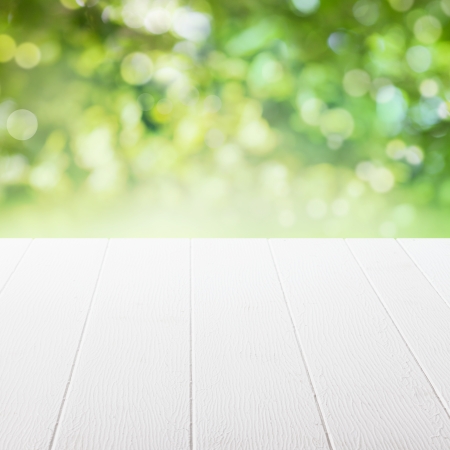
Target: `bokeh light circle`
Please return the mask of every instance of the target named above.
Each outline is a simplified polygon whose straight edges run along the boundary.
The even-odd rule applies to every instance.
[[[132,85],[142,85],[148,82],[151,78],[153,74],[153,63],[150,57],[143,53],[136,52],[128,55],[123,59],[121,66],[121,75],[125,82]]]
[[[99,0],[76,0],[76,3],[82,7],[92,7],[98,4]]]
[[[348,138],[352,134],[354,127],[354,121],[352,116],[347,110],[340,108],[334,108],[336,109],[329,110],[322,114],[320,121],[320,127],[321,131],[324,136],[333,135],[339,135],[343,138]]]
[[[76,0],[60,0],[61,4],[66,8],[70,10],[74,10],[80,8],[80,6],[77,2]]]
[[[300,12],[304,14],[310,14],[316,11],[320,5],[320,0],[293,0],[294,7]]]
[[[389,0],[389,2],[392,8],[397,11],[402,12],[408,11],[412,6],[414,2],[414,0]]]
[[[29,69],[33,68],[39,64],[41,57],[41,53],[39,47],[29,41],[18,46],[15,55],[15,61],[20,67],[25,69]]]
[[[371,81],[370,77],[368,73],[362,70],[358,69],[354,69],[347,72],[344,77],[343,82],[343,86],[346,92],[350,95],[356,97],[360,97],[366,94],[369,90],[371,85]]]
[[[300,104],[300,113],[303,121],[309,125],[314,126],[319,124],[321,114],[326,110],[326,106],[321,99],[314,98],[310,98]]]
[[[430,51],[426,47],[422,46],[413,46],[407,50],[406,54],[406,58],[408,63],[412,70],[418,73],[422,73],[427,71],[430,67],[432,62],[432,57]]]
[[[211,31],[210,19],[204,14],[197,12],[191,11],[187,8],[179,8],[174,15],[173,29],[178,35],[192,42],[200,42],[206,40]]]
[[[16,44],[13,38],[8,35],[4,34],[3,34],[1,35],[0,36],[0,62],[7,62],[11,60],[14,56],[16,51]]]
[[[17,110],[10,114],[7,120],[7,129],[10,135],[14,138],[18,140],[28,140],[34,136],[38,128],[38,121],[35,115],[31,112],[22,108],[21,110]]]
[[[450,16],[450,0],[441,0],[440,3],[441,8],[444,13],[448,16]]]
[[[438,94],[439,88],[438,84],[432,79],[426,79],[421,82],[419,89],[422,96],[427,97],[432,97]]]
[[[414,34],[418,41],[425,44],[433,44],[438,40],[442,33],[442,26],[439,20],[435,17],[428,15],[430,16],[424,16],[420,18],[415,22],[414,27]]]
[[[150,10],[147,15],[144,22],[145,28],[149,31],[154,34],[162,34],[170,30],[171,24],[171,17],[168,11],[164,8],[160,7],[157,7]]]
[[[218,112],[221,108],[222,107],[222,103],[221,99],[217,96],[213,95],[208,95],[205,99],[203,103],[204,107],[204,111],[212,113]]]
[[[143,93],[138,97],[138,101],[143,111],[147,111],[151,110],[155,102],[153,96],[147,93]]]
[[[391,171],[384,167],[380,167],[375,169],[371,175],[370,180],[369,178],[369,183],[374,191],[380,193],[385,193],[390,191],[394,187],[395,181],[394,177]]]
[[[353,13],[355,18],[362,24],[366,26],[370,26],[374,24],[377,20],[379,16],[379,8],[377,4],[369,0],[359,0],[353,7]]]

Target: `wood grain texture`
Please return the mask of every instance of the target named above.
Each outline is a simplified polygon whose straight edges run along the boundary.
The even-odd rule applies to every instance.
[[[77,363],[53,449],[64,450],[132,450],[143,449],[168,450],[189,449],[190,419],[190,289],[189,240],[163,239],[112,239],[110,243]]]
[[[391,316],[433,386],[448,412],[450,412],[450,308],[430,284],[422,273],[397,242],[393,239],[351,239],[347,242],[370,281],[374,289]]]
[[[332,445],[335,450],[370,449],[385,450],[414,449],[450,449],[450,420],[429,382],[419,366],[343,240],[301,239],[280,240],[275,238],[271,243],[282,281],[305,352],[305,356],[330,435]]]
[[[31,239],[0,239],[0,292],[2,291],[7,281],[13,273],[24,254],[31,243]]]
[[[398,243],[400,244],[438,292],[450,308],[450,239],[398,239]]]
[[[34,241],[6,286],[0,298],[0,449],[5,450],[48,450],[57,419],[83,327],[89,307],[106,245],[106,240],[74,240],[70,239],[52,240],[40,239]]]
[[[328,449],[326,437],[317,408],[270,252],[267,241],[259,239],[194,239],[192,246],[193,367],[194,383],[194,450]]]

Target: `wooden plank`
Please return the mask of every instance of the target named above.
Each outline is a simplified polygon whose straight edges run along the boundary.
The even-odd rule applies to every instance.
[[[189,240],[164,239],[111,240],[95,299],[59,428],[56,435],[54,448],[63,450],[76,449],[114,450],[137,449],[173,450],[189,449],[190,425],[190,287]]]
[[[275,239],[271,243],[282,281],[305,352],[305,356],[330,435],[330,439],[335,450],[393,449],[450,449],[450,419],[425,375],[419,366],[343,240],[331,239],[301,239],[287,240]]]
[[[36,449],[48,449],[55,426],[90,304],[106,246],[106,240],[74,240],[70,239],[52,240],[43,239],[34,241],[6,286],[0,298],[0,446],[1,450]]]
[[[431,285],[400,245],[393,239],[348,239],[347,243],[370,281],[373,287],[409,346],[448,412],[450,412],[450,308]]]
[[[31,239],[0,239],[0,292],[2,291],[5,285],[12,274],[32,241]]]
[[[373,287],[424,371],[448,412],[450,412],[450,310],[448,306],[397,242],[393,239],[349,239],[347,243],[370,281]]]
[[[194,239],[192,251],[193,279],[193,314],[194,446],[195,450],[306,449],[328,449],[326,437],[289,314],[266,240],[256,239]]]
[[[419,268],[425,275],[429,281],[450,307],[450,281],[449,277],[450,269],[450,239],[398,239],[398,243],[402,246]]]

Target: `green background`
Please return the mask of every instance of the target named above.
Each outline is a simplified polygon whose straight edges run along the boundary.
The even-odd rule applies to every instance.
[[[0,10],[0,236],[205,236],[246,237],[275,236],[375,236],[450,236],[449,120],[450,116],[450,1],[374,0],[344,1],[326,0],[236,0],[184,1],[128,0],[107,2],[92,0],[2,0]]]

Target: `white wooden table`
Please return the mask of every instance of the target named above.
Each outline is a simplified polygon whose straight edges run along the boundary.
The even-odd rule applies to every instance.
[[[355,450],[450,449],[450,240],[401,240],[224,239],[50,240],[2,239],[0,243],[0,450],[119,450],[318,449]]]

